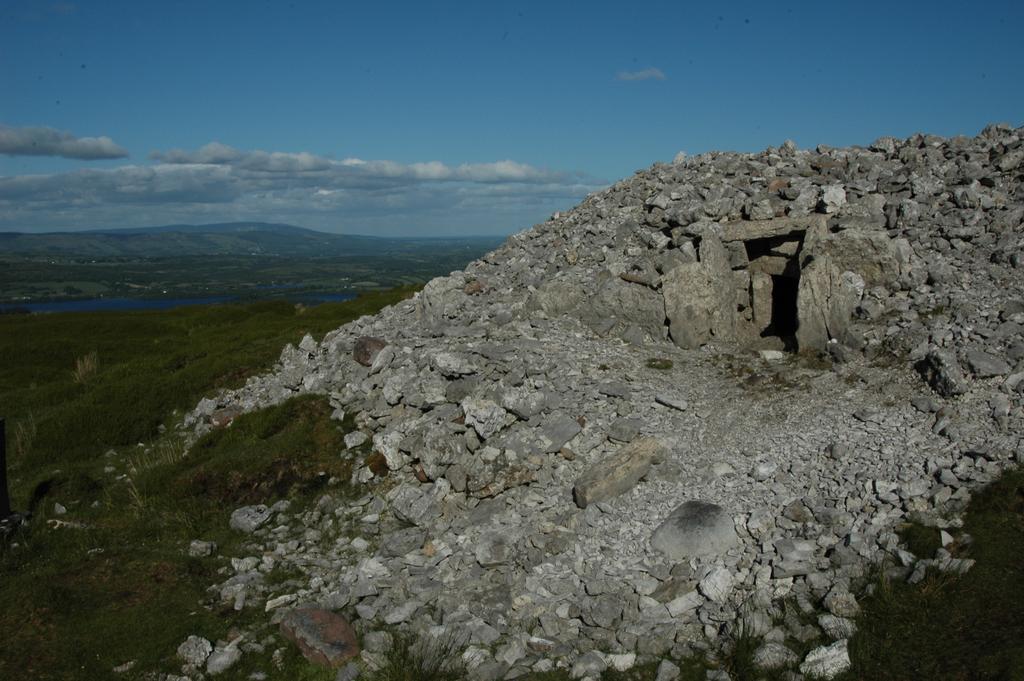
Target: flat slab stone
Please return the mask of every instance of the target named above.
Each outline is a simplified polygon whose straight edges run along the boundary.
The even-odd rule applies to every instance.
[[[718,555],[737,545],[738,539],[732,517],[720,506],[702,501],[690,500],[678,506],[654,532],[651,538],[652,547],[674,560],[683,560],[691,557]]]
[[[315,664],[332,668],[340,667],[344,662],[358,655],[360,651],[356,635],[350,624],[344,617],[323,609],[313,608],[300,608],[288,612],[280,622],[280,628],[283,635],[297,645],[305,658]]]
[[[573,488],[574,501],[581,508],[585,508],[590,504],[610,499],[631,489],[646,475],[654,461],[662,459],[668,449],[663,442],[655,438],[646,437],[638,439],[620,449],[614,454],[596,463],[582,475]]]
[[[767,220],[743,221],[737,221],[724,224],[723,229],[722,241],[743,241],[781,236],[797,232],[805,232],[816,227],[823,229],[827,222],[827,216],[819,214],[813,214],[808,216],[775,218]]]

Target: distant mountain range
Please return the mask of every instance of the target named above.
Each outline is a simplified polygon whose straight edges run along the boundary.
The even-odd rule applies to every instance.
[[[129,257],[148,258],[209,255],[226,256],[253,255],[299,257],[327,257],[421,255],[436,249],[451,250],[461,244],[487,250],[500,244],[505,237],[418,238],[389,238],[327,233],[285,224],[254,222],[232,222],[201,225],[182,224],[139,228],[39,233],[0,232],[0,255],[84,257],[89,258]]]

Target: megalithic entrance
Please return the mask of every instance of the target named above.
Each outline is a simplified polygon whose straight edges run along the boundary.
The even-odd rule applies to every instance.
[[[5,420],[0,417],[0,520],[5,519],[12,515],[11,511],[7,477],[6,446]]]

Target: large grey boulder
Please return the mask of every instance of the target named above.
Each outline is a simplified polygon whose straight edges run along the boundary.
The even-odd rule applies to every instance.
[[[924,379],[936,392],[943,396],[950,397],[965,393],[968,388],[962,369],[955,355],[949,351],[933,348],[927,354],[916,366]]]
[[[654,532],[651,538],[651,546],[673,560],[681,561],[693,557],[718,555],[737,545],[739,540],[732,517],[719,505],[695,500],[690,500],[678,506]]]
[[[679,264],[663,276],[662,283],[665,316],[668,320],[670,337],[677,346],[690,349],[694,349],[713,340],[730,341],[735,339],[736,288],[728,254],[719,237],[709,232],[700,242],[700,262]]]
[[[823,349],[831,338],[846,343],[849,339],[849,324],[854,310],[859,302],[864,282],[855,272],[841,272],[829,255],[812,256],[801,271],[797,301],[797,311],[799,322],[796,335],[798,347],[802,349]]]
[[[654,462],[663,458],[667,450],[663,442],[655,438],[641,438],[621,448],[614,454],[592,465],[577,482],[573,489],[574,500],[580,508],[585,508],[590,504],[609,499],[619,495],[633,488],[647,473]]]

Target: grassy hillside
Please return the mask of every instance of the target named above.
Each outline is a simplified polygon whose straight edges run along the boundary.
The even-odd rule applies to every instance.
[[[344,432],[329,418],[330,408],[322,398],[304,398],[237,420],[230,430],[213,433],[186,453],[177,438],[160,435],[203,395],[240,383],[271,365],[285,343],[299,341],[306,332],[318,337],[344,323],[411,295],[412,288],[365,295],[354,301],[306,309],[283,303],[183,308],[168,312],[106,313],[0,317],[0,415],[7,418],[9,468],[14,508],[34,511],[31,524],[0,549],[0,679],[114,679],[112,668],[134,660],[139,669],[174,668],[173,651],[187,635],[199,632],[224,638],[258,614],[208,605],[205,589],[217,579],[218,560],[189,558],[184,550],[191,538],[213,540],[230,553],[241,539],[227,529],[227,509],[272,498],[308,498],[329,482],[347,480],[349,464],[338,457]],[[290,650],[284,665],[289,678],[328,678]],[[270,666],[266,656],[246,655],[250,659],[221,678],[244,679],[255,665]]]

